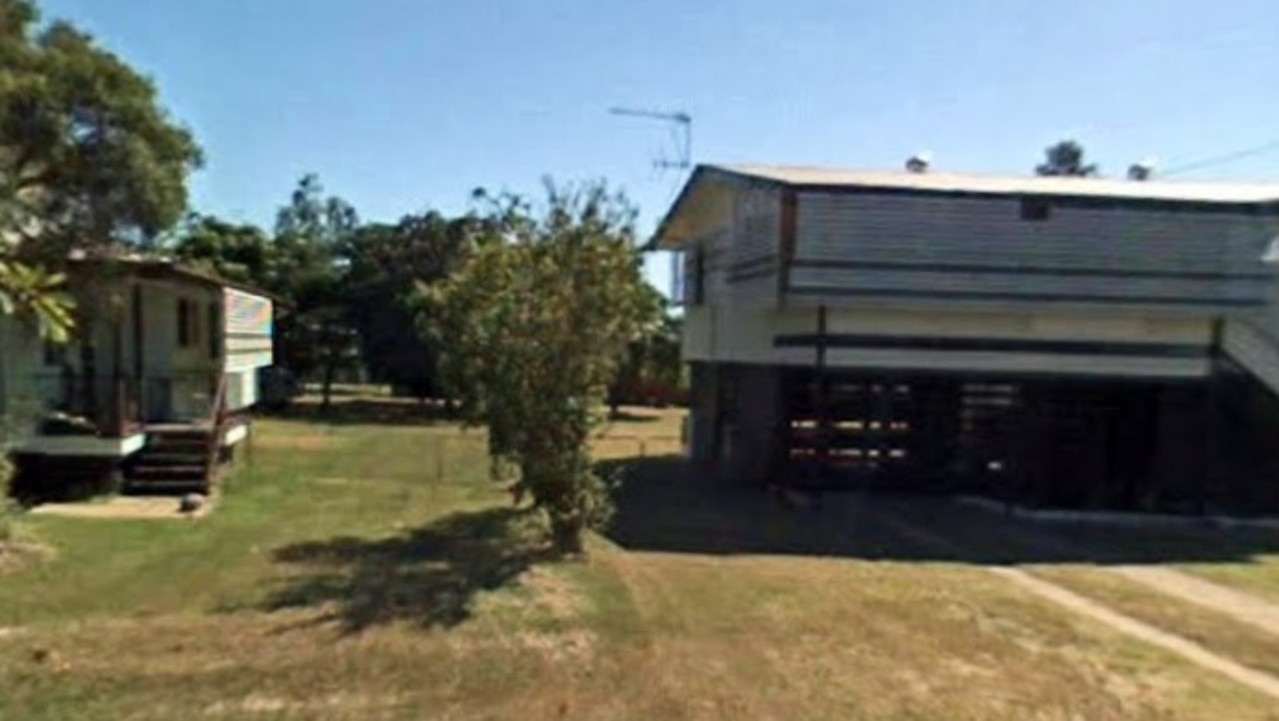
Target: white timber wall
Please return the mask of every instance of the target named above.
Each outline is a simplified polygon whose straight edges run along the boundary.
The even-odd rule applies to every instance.
[[[733,192],[733,217],[731,233],[729,301],[735,305],[766,306],[775,305],[778,296],[779,248],[782,194],[778,189],[771,187],[744,187]]]
[[[1120,207],[1046,198],[1049,216],[1042,220],[1023,219],[1021,198],[876,193],[801,192],[798,197],[796,263],[789,278],[793,295],[829,304],[879,298],[905,304],[918,302],[996,306],[1012,302],[1086,306],[1117,305],[1163,310],[1235,309],[1263,302],[1270,276],[1259,260],[1275,230],[1275,218],[1247,211]]]
[[[772,186],[725,188],[727,199],[719,216],[711,218],[701,236],[689,240],[682,249],[683,262],[682,295],[685,305],[695,305],[697,264],[699,252],[703,263],[703,303],[710,305],[730,304],[771,305],[776,303],[778,291],[778,245],[781,209],[781,192]]]
[[[832,368],[999,373],[1039,373],[1141,377],[1203,377],[1209,372],[1208,351],[1213,330],[1208,318],[1133,315],[1099,316],[1079,313],[939,311],[841,308],[827,312],[827,338],[852,337],[859,340],[854,347],[829,346],[825,363]],[[816,335],[817,311],[811,308],[762,308],[721,306],[686,309],[684,354],[686,360],[724,363],[811,366],[816,362],[815,345],[779,346],[780,339]],[[991,342],[994,348],[964,347],[971,341]],[[1165,352],[1171,347],[1182,352],[1173,356]],[[914,348],[903,341],[923,343]],[[953,341],[957,349],[945,347]]]
[[[143,381],[148,417],[190,420],[208,417],[212,406],[211,381],[220,369],[220,348],[215,348],[221,329],[213,327],[210,309],[220,305],[220,291],[215,287],[177,280],[142,282],[143,357]],[[188,312],[186,345],[181,342],[179,330],[179,302],[184,301]],[[129,331],[125,335],[127,345],[130,337]]]
[[[223,291],[224,322],[225,370],[228,377],[228,404],[231,409],[242,409],[252,405],[258,401],[258,370],[273,364],[274,307],[271,299],[242,291],[228,288]]]

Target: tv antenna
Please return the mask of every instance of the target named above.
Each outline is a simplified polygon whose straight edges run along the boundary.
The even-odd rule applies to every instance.
[[[688,170],[691,166],[692,136],[692,117],[687,113],[682,111],[670,112],[622,107],[609,108],[609,113],[613,115],[655,120],[666,123],[671,133],[677,156],[674,160],[664,157],[657,158],[654,162],[655,167],[662,170]]]

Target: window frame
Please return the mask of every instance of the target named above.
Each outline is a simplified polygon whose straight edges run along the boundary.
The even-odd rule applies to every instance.
[[[1053,212],[1053,206],[1050,199],[1042,196],[1022,196],[1020,204],[1020,220],[1028,222],[1045,222],[1051,219]]]
[[[221,329],[221,311],[220,302],[212,301],[207,304],[208,339],[208,351],[210,360],[218,360],[222,357],[221,340],[222,336]]]
[[[179,297],[176,302],[177,328],[177,346],[182,349],[189,348],[192,344],[192,333],[190,311],[191,301],[184,297]]]

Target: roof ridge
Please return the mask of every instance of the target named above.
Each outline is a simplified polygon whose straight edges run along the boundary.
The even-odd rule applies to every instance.
[[[859,169],[801,165],[728,164],[710,163],[698,167],[729,174],[754,178],[800,187],[876,187],[920,191],[1002,195],[1039,194],[1158,201],[1258,204],[1279,202],[1279,182],[1237,182],[1154,179],[1142,181],[1120,178],[1024,175],[1005,175],[937,170],[914,172],[903,169]]]

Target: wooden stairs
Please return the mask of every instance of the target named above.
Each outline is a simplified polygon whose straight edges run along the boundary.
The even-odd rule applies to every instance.
[[[208,494],[219,470],[219,454],[209,450],[220,445],[220,429],[210,424],[195,424],[147,426],[147,444],[125,464],[123,492],[134,494],[159,495],[193,493]]]
[[[164,494],[209,493],[215,481],[223,459],[229,457],[223,452],[222,443],[225,435],[234,419],[226,412],[226,375],[219,377],[212,411],[207,421],[177,424],[147,424],[146,429],[146,445],[129,459],[124,468],[123,492],[135,494]]]

